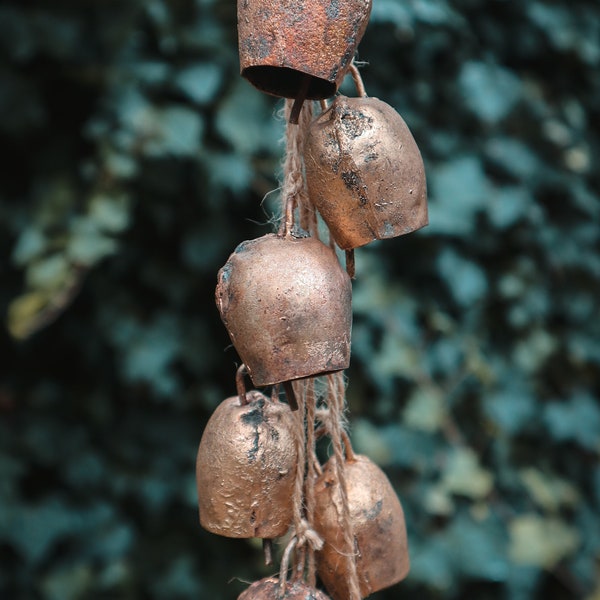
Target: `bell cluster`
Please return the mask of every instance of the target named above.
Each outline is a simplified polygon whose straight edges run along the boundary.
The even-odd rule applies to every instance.
[[[299,455],[297,407],[292,382],[340,371],[349,367],[352,317],[352,280],[340,263],[334,247],[350,252],[370,242],[406,234],[427,225],[427,195],[424,168],[419,150],[405,122],[391,106],[364,93],[352,98],[337,94],[341,81],[354,68],[353,57],[368,24],[371,0],[238,0],[238,29],[241,75],[262,92],[294,100],[290,123],[295,121],[305,101],[320,100],[322,109],[307,128],[303,146],[303,175],[309,201],[327,226],[333,243],[326,245],[316,237],[292,235],[288,230],[240,243],[219,272],[215,298],[220,316],[243,363],[237,378],[237,394],[223,401],[213,413],[201,437],[196,466],[200,522],[206,530],[225,537],[276,539],[287,535],[294,520],[292,500],[296,492]],[[346,533],[339,517],[346,502],[354,547],[353,552],[361,598],[403,580],[409,569],[406,528],[401,504],[384,472],[366,457],[354,454],[346,438],[344,463],[345,489],[340,486],[333,455],[320,469],[314,483],[314,523],[309,523],[323,543],[316,552],[316,569],[327,594],[297,577],[288,582],[272,576],[255,582],[239,596],[239,600],[287,599],[356,600],[349,586],[346,557],[342,552]],[[245,388],[246,374],[257,387],[283,385],[288,401]]]

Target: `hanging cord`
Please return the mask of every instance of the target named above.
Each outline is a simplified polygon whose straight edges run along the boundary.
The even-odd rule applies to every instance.
[[[307,470],[304,488],[306,521],[312,526],[314,522],[315,504],[315,483],[317,476],[317,469],[318,459],[316,453],[315,418],[316,410],[316,399],[315,380],[313,377],[308,383],[306,402],[306,411],[307,429],[306,440]],[[316,568],[315,547],[309,545],[307,552],[307,575],[306,577],[308,585],[315,587],[316,583]]]
[[[298,124],[289,123],[289,118],[293,104],[293,100],[285,100],[286,134],[286,150],[283,168],[283,181],[281,195],[283,205],[282,209],[283,217],[278,234],[282,237],[291,233],[294,222],[294,211],[296,207],[301,205],[307,196],[303,168],[303,155],[306,132],[312,116],[312,102],[308,102],[303,105],[299,115]]]
[[[280,593],[279,595],[283,598],[286,594],[287,578],[287,574],[289,566],[290,557],[297,544],[297,539],[293,536],[288,543],[285,549],[281,560],[279,577]]]
[[[314,437],[314,410],[307,411],[307,405],[313,401],[309,392],[313,382],[309,379],[293,382],[299,409],[295,413],[295,435],[298,455],[295,478],[293,500],[293,537],[296,541],[297,554],[294,566],[294,578],[301,578],[305,570],[307,553],[309,565],[311,561],[310,555],[316,550],[320,550],[323,545],[323,541],[320,537],[312,528],[312,521],[304,511],[304,488],[307,475],[307,431],[313,430]],[[307,412],[311,412],[313,416],[311,420],[307,418]],[[314,497],[311,508],[314,512]]]
[[[361,600],[361,596],[356,565],[356,558],[353,533],[347,493],[347,487],[345,475],[345,460],[343,444],[343,428],[345,397],[345,385],[343,371],[339,371],[328,375],[328,393],[329,418],[327,425],[330,430],[334,454],[335,475],[339,489],[341,504],[340,527],[342,528],[344,545],[343,554],[346,560],[348,579],[348,586],[349,600]]]

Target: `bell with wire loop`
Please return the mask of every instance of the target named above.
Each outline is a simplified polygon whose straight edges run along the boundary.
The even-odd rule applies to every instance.
[[[348,552],[354,551],[361,598],[397,583],[407,576],[409,569],[409,559],[405,521],[401,505],[388,479],[381,469],[365,456],[352,454],[347,446],[347,458],[345,462],[345,475],[350,516],[349,525],[353,533],[354,545]],[[324,546],[317,554],[317,567],[319,576],[332,600],[347,600],[350,596],[348,585],[347,557],[344,553],[344,526],[341,522],[342,500],[333,457],[326,464],[315,485],[316,506],[314,528],[324,541]]]
[[[403,119],[392,107],[376,98],[366,97],[350,98],[338,95],[329,107],[311,123],[305,143],[304,155],[307,185],[311,201],[322,216],[339,247],[348,250],[364,245],[376,239],[384,239],[407,234],[428,224],[426,181],[424,167],[417,144]]]
[[[315,238],[268,234],[257,239],[241,243],[219,272],[216,293],[217,306],[234,346],[248,369],[249,375],[257,387],[344,369],[349,366],[351,326],[351,283],[347,274],[341,267],[333,250]]]
[[[290,581],[285,584],[283,593],[282,595],[281,586],[279,579],[275,577],[267,577],[254,583],[239,596],[237,600],[331,600],[323,592],[300,581]]]
[[[233,538],[257,538],[270,539],[285,535],[292,521],[292,499],[298,452],[295,440],[295,419],[288,405],[268,398],[256,390],[246,392],[243,383],[244,365],[238,371],[238,394],[223,401],[212,414],[203,433],[197,454],[196,471],[200,524],[211,533]]]
[[[371,10],[371,0],[238,0],[237,9],[239,50],[241,75],[261,91],[277,96],[291,98],[323,99],[334,95],[349,67],[357,47],[365,31]]]

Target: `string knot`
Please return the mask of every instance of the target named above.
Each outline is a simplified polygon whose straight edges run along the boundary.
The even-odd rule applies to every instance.
[[[311,528],[309,523],[305,519],[301,519],[295,529],[295,536],[297,540],[297,546],[301,547],[308,544],[312,549],[317,551],[322,549],[324,542],[323,540],[315,530]]]

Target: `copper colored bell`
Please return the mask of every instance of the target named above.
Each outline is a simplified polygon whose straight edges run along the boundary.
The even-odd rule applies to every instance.
[[[239,596],[237,600],[330,600],[324,593],[299,581],[288,582],[285,587],[285,592],[281,596],[280,583],[276,577],[268,577],[254,583]]]
[[[351,282],[346,272],[342,269],[334,252],[317,239],[311,237],[297,238],[290,235],[283,237],[273,234],[268,234],[263,237],[240,244],[219,272],[216,299],[219,312],[237,351],[245,364],[255,385],[261,386],[348,368],[350,359],[351,311]]]
[[[360,591],[363,598],[377,591],[390,586],[405,578],[409,570],[409,558],[405,522],[402,507],[388,479],[381,469],[365,456],[355,455],[344,464],[351,523],[354,537],[356,562]],[[334,476],[335,470],[332,458],[326,464],[315,485],[316,503],[314,528],[325,541],[323,548],[317,555],[318,574],[328,592],[334,600],[348,600],[349,596],[345,557],[340,553],[344,547],[344,535],[340,522],[342,512],[339,486]]]
[[[292,501],[297,455],[294,433],[294,417],[287,404],[269,399],[256,390],[225,399],[213,413],[204,430],[197,454],[196,470],[200,523],[207,531],[231,538],[275,538],[286,534],[292,519]]]
[[[296,98],[323,99],[334,95],[349,67],[359,42],[365,32],[371,9],[371,0],[238,0],[238,34],[241,75],[262,91],[279,97]]]
[[[339,247],[346,250],[361,246],[375,239],[383,239],[404,235],[428,224],[426,181],[424,167],[418,147],[405,122],[392,107],[376,98],[338,96],[329,108],[313,121],[308,132],[305,147],[306,180],[311,200],[322,216]]]

